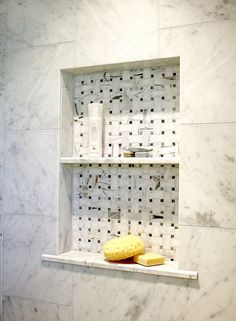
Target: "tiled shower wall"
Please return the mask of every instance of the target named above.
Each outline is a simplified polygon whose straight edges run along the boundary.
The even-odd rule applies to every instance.
[[[236,7],[235,1],[192,1],[152,0],[90,1],[86,0],[49,2],[45,1],[10,1],[2,0],[0,4],[0,25],[7,11],[6,98],[4,193],[4,242],[3,265],[4,321],[33,320],[96,320],[110,320],[112,311],[114,320],[150,320],[167,321],[173,319],[187,321],[231,321],[236,318],[235,311],[236,264],[234,259],[236,242],[235,199],[236,164],[235,145],[236,135],[235,94],[235,51]],[[59,123],[59,69],[170,56],[180,56],[181,67],[180,170],[180,187],[179,240],[181,250],[178,255],[179,267],[199,270],[199,281],[185,281],[172,278],[156,277],[86,268],[73,268],[55,264],[41,264],[40,253],[55,253],[57,234],[57,178]],[[2,73],[0,83],[5,83]]]

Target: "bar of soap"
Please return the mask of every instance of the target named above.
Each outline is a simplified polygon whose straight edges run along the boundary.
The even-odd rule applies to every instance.
[[[134,259],[134,262],[142,265],[147,266],[159,265],[164,264],[165,258],[164,256],[155,253],[149,252],[151,253],[147,253],[134,256],[133,261]]]
[[[137,236],[133,235],[126,235],[128,236],[123,236],[115,238],[106,242],[103,247],[103,251],[104,255],[108,261],[118,261],[126,259],[142,253],[143,253],[144,247],[142,240]]]

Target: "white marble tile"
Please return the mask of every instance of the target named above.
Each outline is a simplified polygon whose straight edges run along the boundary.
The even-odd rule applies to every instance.
[[[8,12],[7,11],[7,1],[9,0],[0,0],[0,14]]]
[[[172,27],[191,24],[200,23],[219,20],[232,19],[236,18],[236,0],[213,0],[209,1],[201,0],[196,1],[192,0],[160,0],[160,27],[163,28]]]
[[[6,18],[7,18],[5,14],[0,14],[0,145],[2,144],[2,138],[3,132],[2,134],[3,122],[4,103],[5,101],[5,56],[6,36]],[[1,154],[2,150],[1,146],[0,147],[0,152]]]
[[[142,59],[155,58],[158,52],[158,0],[149,0],[145,1],[139,0],[106,0],[102,1],[96,0],[91,1],[87,0],[77,0],[77,64],[80,66],[101,64]]]
[[[5,54],[4,52],[0,50],[0,158],[4,157],[3,156],[4,142],[4,119],[5,101]]]
[[[73,152],[73,127],[74,105],[74,78],[73,76],[68,74],[69,73],[62,72],[61,77],[61,124],[60,122],[61,134],[60,155],[63,156],[72,156]]]
[[[5,158],[6,162],[5,171],[5,187],[4,192],[5,204],[4,208],[6,213],[45,215],[57,215],[57,194],[58,172],[58,130],[53,131],[34,131],[12,132],[7,132],[6,139],[6,143]]]
[[[5,215],[4,226],[4,294],[52,303],[67,305],[71,304],[71,274],[70,267],[59,264],[52,263],[46,264],[41,262],[41,254],[45,252],[56,253],[57,248],[57,222],[56,218],[48,217],[24,215]]]
[[[75,0],[69,0],[66,1],[62,0],[54,1],[50,0],[46,1],[29,0],[25,1],[9,0],[8,3],[8,10],[9,14],[8,21],[8,50],[12,50],[29,47],[56,43],[69,41],[73,41],[75,38]]]
[[[95,267],[100,269],[104,269],[130,272],[146,274],[155,275],[159,275],[180,278],[193,279],[197,279],[197,272],[195,271],[179,270],[177,262],[166,261],[166,263],[162,265],[146,267],[141,265],[129,262],[128,264],[120,262],[110,262],[106,261],[102,253],[85,252],[77,251],[70,251],[59,255],[43,254],[42,259],[43,261],[64,263],[73,265],[82,266]]]
[[[5,14],[1,14],[1,11],[0,13],[0,51],[5,51],[6,47],[6,40],[7,38],[6,39],[7,33],[7,15]],[[0,4],[1,6],[1,1]]]
[[[180,185],[180,209],[179,222],[184,225],[205,226],[216,226],[221,227],[236,228],[236,218],[235,214],[236,200],[236,123],[227,123],[223,124],[181,125],[180,148],[181,152]]]
[[[75,268],[73,274],[73,320],[81,320],[92,321],[97,320],[108,321],[112,320],[117,321],[125,320],[126,321],[156,321],[156,277],[136,275],[125,272],[104,271],[102,270],[91,268]]]
[[[0,51],[0,158],[4,157],[3,156],[4,142],[4,119],[5,101],[5,53]]]
[[[74,58],[73,44],[69,43],[59,45],[29,49],[23,51],[8,53],[7,66],[6,110],[6,125],[8,130],[37,129],[50,129],[59,127],[60,85],[60,76],[59,69],[73,67],[74,63]]]
[[[66,252],[71,250],[72,246],[72,189],[72,167],[62,166],[59,173],[60,176],[59,195],[58,222],[58,253]]]
[[[5,15],[0,15],[0,158],[4,157],[3,156],[4,136],[4,120],[5,100],[5,59],[6,55],[5,54],[5,36],[6,32],[5,25]]]
[[[47,321],[71,321],[71,317],[72,309],[71,307],[64,306],[29,300],[21,298],[9,296],[4,296],[4,321]]]
[[[164,29],[160,30],[160,55],[164,57],[167,56],[176,56],[180,55],[180,79],[181,97],[180,106],[182,123],[232,122],[236,120],[235,106],[236,92],[234,89],[236,85],[235,73],[236,61],[236,46],[235,37],[236,21],[223,21],[208,24],[188,26],[179,28]]]
[[[0,110],[2,114],[2,111],[4,102],[4,98],[5,84],[5,54],[3,49],[0,49]]]
[[[72,231],[71,233],[72,225],[72,214],[71,216],[72,210],[72,190],[71,192],[72,184],[72,168],[67,166],[60,166],[59,178],[60,182],[59,189],[59,196],[58,231],[58,253],[66,252],[71,250],[72,246]],[[60,144],[60,155],[72,155],[73,149],[73,120],[74,104],[73,100],[74,88],[74,78],[67,73],[63,72],[61,75],[61,105]]]
[[[157,320],[166,321],[174,320],[189,321],[207,321],[211,320],[218,321],[231,321],[236,319],[236,262],[235,258],[236,240],[236,230],[230,229],[206,228],[182,227],[180,229],[181,248],[180,261],[182,264],[182,268],[191,268],[199,270],[199,280],[195,281],[186,281],[169,278],[159,277],[157,284],[157,306],[158,316]]]
[[[0,214],[2,214],[3,210],[3,182],[4,178],[3,173],[3,159],[0,155]]]
[[[2,161],[4,152],[4,115],[3,111],[1,114],[1,106],[0,108],[0,162]]]

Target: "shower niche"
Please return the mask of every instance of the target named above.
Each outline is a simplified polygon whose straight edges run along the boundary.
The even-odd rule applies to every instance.
[[[135,234],[142,238],[146,250],[156,252],[165,255],[167,261],[176,261],[176,254],[178,246],[179,175],[179,58],[170,58],[81,68],[61,71],[61,104],[59,193],[58,255],[43,255],[43,260],[63,262],[73,264],[134,271],[144,273],[158,274],[162,268],[130,267],[104,262],[102,255],[102,247],[104,243],[114,237],[130,234]],[[103,156],[98,158],[89,158],[88,140],[89,126],[88,103],[102,103],[104,108],[103,134]],[[124,157],[124,152],[131,148],[147,148],[152,151],[146,157]],[[172,269],[169,273],[179,277],[196,278],[194,272],[181,273]]]

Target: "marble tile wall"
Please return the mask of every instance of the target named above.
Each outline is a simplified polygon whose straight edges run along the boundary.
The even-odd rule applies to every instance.
[[[77,30],[76,53],[77,62],[81,66],[96,65],[100,64],[115,63],[127,61],[156,58],[158,51],[158,39],[159,35],[158,28],[159,21],[158,17],[159,11],[157,0],[123,0],[119,1],[109,0],[104,0],[101,6],[101,1],[97,0],[90,1],[86,0],[77,0]]]
[[[161,1],[160,14],[160,56],[180,55],[181,66],[180,83],[181,92],[180,105],[180,185],[179,248],[178,261],[180,267],[196,269],[199,273],[199,280],[192,282],[186,282],[161,278],[157,285],[157,302],[158,320],[164,321],[171,320],[209,320],[230,321],[236,318],[234,298],[235,276],[235,259],[232,259],[235,248],[235,229],[234,214],[236,206],[235,193],[236,178],[235,173],[236,160],[235,155],[236,142],[235,123],[234,96],[235,78],[233,74],[236,64],[236,51],[234,30],[235,26],[235,1],[219,1],[201,2],[183,1],[177,3],[173,1]],[[175,300],[176,309],[169,309],[169,303]],[[222,262],[222,253],[225,257]]]
[[[236,319],[235,292],[236,281],[235,250],[235,146],[235,80],[234,73],[236,62],[235,27],[235,0],[194,1],[130,0],[108,0],[32,1],[0,0],[0,98],[5,90],[5,69],[6,73],[6,122],[5,135],[10,144],[6,146],[3,165],[4,186],[3,190],[4,206],[4,266],[4,321],[53,320],[93,320],[98,317],[103,320],[110,320],[113,315],[117,320],[196,321],[231,321]],[[199,270],[199,281],[185,281],[162,277],[156,278],[111,271],[107,274],[98,269],[76,268],[72,271],[66,266],[41,264],[40,257],[41,252],[57,253],[57,192],[59,172],[56,168],[59,154],[59,68],[173,56],[180,55],[181,125],[182,134],[180,176],[180,249],[178,256],[180,267]],[[5,59],[5,41],[7,41],[6,64]]]
[[[157,278],[152,276],[147,276],[122,272],[109,271],[90,268],[75,267],[73,271],[73,320],[79,320],[94,321],[99,314],[100,320],[110,320],[111,318],[116,321],[124,320],[135,321],[156,321],[156,286]]]
[[[59,171],[58,161],[59,153],[60,88],[60,69],[73,67],[74,63],[75,17],[76,19],[75,1],[38,2],[34,1],[8,1],[7,22],[8,28],[7,35],[7,56],[5,68],[7,72],[6,81],[5,138],[4,201],[3,297],[4,311],[1,320],[71,320],[71,270],[68,266],[53,264],[46,264],[41,262],[41,253],[46,252],[58,253],[58,193]],[[0,8],[4,8],[4,3],[0,1]]]
[[[58,320],[59,321],[71,321],[72,313],[72,308],[67,306],[50,304],[38,301],[22,299],[15,297],[9,296],[5,296],[4,301],[4,320],[13,321],[17,320],[32,321],[39,321],[43,320],[52,321]]]
[[[34,0],[28,1],[24,1],[8,0],[8,8],[9,12],[8,21],[8,40],[7,47],[9,51],[25,48],[45,45],[57,43],[63,43],[75,40],[75,12],[76,8],[74,0],[40,1]]]
[[[6,39],[7,33],[6,34],[7,26],[7,15],[6,13],[7,9],[6,5],[6,1],[1,1],[0,4],[0,318],[1,320],[2,308],[2,267],[3,261],[2,263],[2,258],[3,236],[2,238],[3,230],[3,223],[2,225],[3,217],[3,188],[4,166],[4,122],[5,100],[5,89],[6,85],[5,81],[6,75],[5,67],[6,55],[6,43],[7,37]]]

